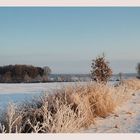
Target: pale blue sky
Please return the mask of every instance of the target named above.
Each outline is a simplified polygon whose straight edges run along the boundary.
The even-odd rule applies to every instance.
[[[136,63],[140,61],[140,8],[108,8],[110,7],[102,8],[104,7],[97,8],[93,7],[81,8],[71,8],[73,7],[66,8],[58,7],[60,8],[44,7],[27,7],[15,7],[0,7],[0,65],[15,64],[30,64],[38,66],[42,66],[47,65],[52,69],[53,73],[89,73],[90,70],[91,60],[100,54],[105,53],[113,69],[114,73],[123,72],[135,72]]]

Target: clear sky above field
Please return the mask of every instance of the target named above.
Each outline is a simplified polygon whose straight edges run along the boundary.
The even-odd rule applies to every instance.
[[[100,54],[105,53],[113,69],[114,73],[123,72],[136,72],[135,68],[137,64],[140,60],[140,8],[91,8],[55,8],[57,7],[51,8],[43,8],[31,7],[25,8],[17,7],[19,8],[11,7],[7,8],[1,7],[0,10],[0,65],[15,64],[30,64],[38,66],[42,66],[47,65],[52,69],[53,73],[89,73],[90,70],[91,60]]]

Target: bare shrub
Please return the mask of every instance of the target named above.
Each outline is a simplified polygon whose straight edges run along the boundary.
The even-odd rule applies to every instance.
[[[44,118],[43,127],[44,125],[44,127],[47,131],[48,132],[55,133],[53,132],[58,133],[69,133],[77,131],[81,128],[83,121],[82,113],[81,115],[80,112],[74,112],[74,110],[72,110],[70,105],[62,104],[60,106],[59,100],[55,101],[57,102],[57,112],[55,114],[51,114],[51,112],[47,110],[46,111],[47,107],[45,106],[43,106]]]
[[[12,103],[9,103],[9,104],[5,113],[4,112],[4,116],[3,120],[1,120],[0,130],[2,134],[2,132],[9,133],[17,133],[21,132],[21,130],[22,126],[21,128],[21,122],[22,116],[21,112],[18,111],[16,105]]]

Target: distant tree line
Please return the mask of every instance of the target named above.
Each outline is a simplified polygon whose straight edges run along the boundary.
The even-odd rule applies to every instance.
[[[51,69],[47,66],[43,68],[39,67],[35,67],[31,65],[9,65],[5,66],[0,66],[0,82],[3,83],[12,83],[29,82],[44,82],[48,81],[48,76],[51,72]]]

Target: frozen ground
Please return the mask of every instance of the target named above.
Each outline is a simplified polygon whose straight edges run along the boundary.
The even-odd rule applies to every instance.
[[[87,129],[82,131],[82,133],[140,133],[140,92],[136,92],[132,97],[132,98],[116,109],[116,111],[108,117],[103,119],[101,118],[97,118],[96,120],[96,124],[91,126],[87,131]],[[46,91],[46,92],[51,93],[52,90],[58,89],[64,86],[70,85],[74,85],[77,83],[35,83],[33,84],[0,84],[0,109],[5,108],[5,107],[9,101],[12,101],[16,103],[20,103],[23,101],[32,99],[33,97],[37,98],[42,93]],[[80,84],[87,84],[84,82],[80,82]],[[115,84],[113,83],[111,82],[111,84]]]
[[[58,89],[64,86],[72,85],[81,84],[85,84],[88,82],[56,82],[52,83],[27,83],[29,84],[25,83],[11,84],[0,84],[0,95],[7,94],[18,94],[22,93],[27,94],[36,93],[40,93],[45,91],[49,91],[47,92],[54,90],[54,89]],[[109,82],[109,84],[113,84],[117,82],[110,81],[112,82]]]
[[[36,99],[41,94],[45,92],[46,93],[51,93],[52,91],[53,90],[58,89],[64,86],[73,85],[77,84],[73,82],[61,82],[59,83],[33,83],[27,84],[23,83],[19,84],[0,84],[0,108],[2,108],[6,105],[7,105],[8,102],[21,103],[22,101],[29,100],[35,97]],[[85,82],[80,82],[80,84],[85,84]],[[78,81],[77,85],[79,83]]]
[[[87,130],[86,130],[82,132],[91,133],[140,133],[140,92],[139,92],[134,95],[133,95],[131,99],[118,108],[117,109],[115,113],[104,119],[102,118],[97,118],[96,122],[97,123]]]
[[[59,88],[66,85],[73,84],[75,83],[69,82],[61,82],[59,83],[31,83],[25,84],[27,83],[10,84],[0,84],[0,94],[9,94],[22,93],[26,94],[33,93],[37,93],[35,92],[39,93],[45,91],[51,91],[51,90]]]
[[[23,101],[30,100],[33,98],[38,98],[41,94],[45,92],[46,93],[52,93],[52,91],[56,89],[60,89],[62,87],[70,85],[82,84],[86,84],[88,82],[57,82],[53,83],[27,83],[29,84],[25,83],[11,84],[0,84],[0,109],[5,107],[9,102],[20,103]],[[110,84],[114,84],[114,82],[110,82]]]

